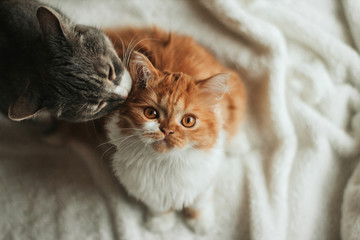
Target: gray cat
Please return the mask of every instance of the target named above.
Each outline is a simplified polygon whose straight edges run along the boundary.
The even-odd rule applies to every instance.
[[[10,119],[18,121],[34,117],[43,112],[49,112],[58,118],[73,121],[85,121],[100,117],[110,112],[124,101],[130,90],[132,82],[128,72],[117,55],[110,41],[100,30],[93,27],[74,24],[65,16],[57,10],[33,0],[0,0],[0,111],[8,115]]]

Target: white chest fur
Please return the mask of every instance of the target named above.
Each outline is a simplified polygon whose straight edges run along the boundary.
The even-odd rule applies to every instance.
[[[139,136],[123,136],[116,124],[117,118],[113,117],[107,125],[108,134],[110,138],[117,147],[117,151],[113,158],[113,168],[117,177],[131,195],[142,201],[151,208],[160,211],[166,211],[170,209],[179,210],[186,206],[191,205],[197,197],[209,188],[216,175],[220,162],[224,159],[223,140],[222,135],[214,148],[206,152],[206,151],[189,148],[185,150],[173,150],[169,153],[163,154],[155,152],[150,146],[139,140]]]

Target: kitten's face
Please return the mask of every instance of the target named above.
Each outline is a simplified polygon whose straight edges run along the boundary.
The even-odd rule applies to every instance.
[[[224,91],[219,89],[221,93],[217,90],[213,89],[212,83],[218,80],[222,81],[224,77],[215,77],[201,81],[196,81],[190,76],[180,73],[164,73],[156,70],[152,67],[147,65],[138,68],[139,72],[135,73],[137,67],[130,70],[133,77],[139,86],[136,86],[126,102],[120,109],[115,112],[113,116],[119,119],[117,126],[119,131],[124,135],[137,135],[140,141],[147,145],[149,145],[157,152],[164,153],[174,149],[186,149],[190,148],[203,149],[208,149],[214,146],[218,138],[221,124],[221,118],[217,111],[219,100]],[[144,61],[144,59],[134,59],[135,65]],[[147,61],[146,64],[152,64]]]
[[[105,35],[97,29],[89,27],[76,26],[72,35],[68,35],[67,40],[68,46],[56,46],[52,48],[54,57],[49,65],[48,74],[47,78],[52,79],[53,86],[58,88],[61,92],[57,96],[56,102],[62,104],[54,107],[57,108],[56,115],[60,118],[76,121],[93,119],[100,117],[108,113],[120,105],[126,99],[131,88],[132,81],[128,72],[117,55],[111,43]],[[56,44],[63,44],[60,41]]]

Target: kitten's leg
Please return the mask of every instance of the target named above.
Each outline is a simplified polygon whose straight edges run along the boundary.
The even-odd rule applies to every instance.
[[[147,218],[145,224],[146,228],[154,232],[164,232],[170,230],[174,226],[176,221],[176,217],[175,212],[171,209],[167,211],[163,212],[158,211],[150,208],[148,208]]]
[[[188,207],[184,208],[184,215],[186,224],[196,233],[203,234],[207,233],[209,229],[213,226],[215,220],[215,216],[213,202],[213,191],[212,186],[194,202],[194,204]]]

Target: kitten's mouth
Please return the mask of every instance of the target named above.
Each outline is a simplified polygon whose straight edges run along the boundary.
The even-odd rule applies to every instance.
[[[162,138],[164,139],[161,139],[155,142],[155,144],[163,146],[169,146],[169,144],[166,138]]]
[[[159,143],[161,145],[169,145],[165,137],[164,139],[160,140]]]
[[[164,138],[162,139],[157,141],[152,144],[153,149],[158,152],[160,153],[164,153],[167,152],[172,148],[168,142],[166,138]]]

